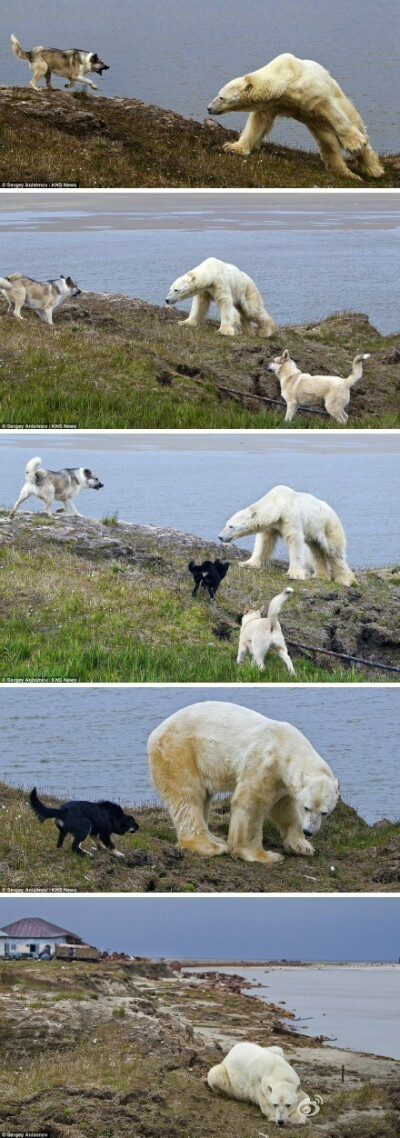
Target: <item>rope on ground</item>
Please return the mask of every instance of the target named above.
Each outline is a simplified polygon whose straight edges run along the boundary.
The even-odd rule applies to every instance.
[[[397,673],[400,673],[400,667],[385,664],[378,662],[366,660],[346,653],[329,650],[319,647],[304,644],[285,638],[288,645],[307,651],[320,653],[339,658],[345,659],[364,666]]]
[[[285,410],[287,405],[284,401],[271,398],[263,395],[259,395],[252,392],[243,392],[236,389],[232,389],[224,385],[213,375],[211,380],[215,385],[218,390],[230,395],[234,396],[242,400],[247,399],[255,400],[285,408]],[[305,413],[320,416],[327,417],[327,413],[323,410],[300,406],[298,408],[299,413]],[[197,383],[208,386],[210,381],[205,380],[197,376],[186,377]],[[182,378],[181,374],[179,373],[180,378]]]

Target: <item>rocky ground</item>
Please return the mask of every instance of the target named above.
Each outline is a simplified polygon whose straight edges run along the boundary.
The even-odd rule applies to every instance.
[[[400,335],[382,336],[373,328],[366,315],[354,313],[336,314],[323,321],[297,326],[284,325],[284,313],[276,312],[269,302],[277,327],[271,340],[244,336],[229,338],[219,336],[214,319],[197,330],[179,326],[183,311],[112,293],[102,294],[83,293],[56,312],[52,330],[44,329],[36,314],[28,311],[22,325],[7,315],[5,302],[1,302],[0,421],[3,425],[76,425],[82,427],[208,428],[335,429],[339,426],[320,409],[298,413],[290,425],[284,424],[285,411],[277,378],[267,370],[269,361],[286,346],[302,371],[314,373],[349,375],[354,354],[361,351],[370,353],[362,379],[352,388],[348,428],[393,427],[400,424]]]
[[[134,965],[102,963],[89,965],[80,963],[5,962],[0,969],[1,1038],[5,1055],[0,1080],[0,1124],[12,1133],[22,1129],[50,1129],[51,1138],[195,1138],[252,1138],[279,1133],[274,1123],[267,1124],[255,1106],[213,1096],[206,1083],[207,1072],[237,1040],[248,1039],[264,1045],[279,1044],[298,1071],[304,1092],[324,1099],[319,1114],[312,1118],[305,1133],[314,1133],[322,1138],[396,1138],[399,1131],[399,1062],[322,1045],[322,1039],[296,1034],[292,1014],[284,1005],[267,1004],[242,993],[238,978],[186,976],[177,972],[157,979],[138,974]],[[298,1128],[285,1127],[288,1138],[296,1138]]]
[[[3,891],[59,891],[161,893],[251,893],[287,892],[299,893],[398,892],[400,887],[400,825],[383,820],[370,826],[359,817],[354,809],[341,801],[332,816],[326,820],[314,843],[316,853],[311,859],[285,855],[284,861],[270,868],[254,863],[250,864],[230,856],[207,858],[176,848],[176,834],[166,810],[156,805],[143,807],[124,804],[126,809],[133,814],[140,827],[136,834],[114,839],[116,846],[126,856],[124,861],[113,858],[105,851],[95,852],[93,858],[80,858],[71,852],[69,839],[61,851],[56,849],[56,830],[52,821],[41,825],[33,817],[26,792],[0,782],[0,886]],[[216,802],[211,813],[210,822],[212,831],[226,838],[229,822],[229,799]],[[283,853],[277,831],[267,823],[264,828],[264,846]],[[40,797],[53,806],[56,799],[40,791]],[[90,851],[90,839],[84,847]]]
[[[223,143],[238,136],[210,118],[201,123],[184,118],[173,111],[145,104],[136,99],[111,98],[79,92],[71,94],[61,90],[35,92],[26,85],[19,87],[0,87],[0,126],[2,133],[2,147],[0,159],[0,180],[4,183],[75,185],[79,187],[289,187],[342,186],[391,187],[400,185],[400,156],[393,155],[383,158],[385,177],[360,183],[325,171],[318,154],[282,147],[269,143],[259,152],[244,160],[223,152]]]

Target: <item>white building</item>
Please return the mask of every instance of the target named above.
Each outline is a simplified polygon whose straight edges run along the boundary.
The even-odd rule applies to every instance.
[[[73,933],[40,918],[25,918],[4,926],[0,930],[0,958],[37,955],[50,949],[50,955],[54,955],[56,944],[82,945],[84,943],[80,937]]]

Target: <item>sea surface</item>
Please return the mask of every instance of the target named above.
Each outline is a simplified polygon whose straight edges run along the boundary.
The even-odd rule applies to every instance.
[[[302,435],[272,437],[263,433],[247,437],[240,433],[225,435],[129,434],[109,432],[85,435],[63,432],[59,435],[3,433],[0,437],[0,505],[12,506],[23,484],[26,461],[39,455],[45,467],[56,470],[66,466],[89,466],[105,485],[101,491],[84,491],[77,500],[77,509],[86,516],[100,518],[118,513],[120,521],[168,527],[215,541],[224,524],[233,513],[260,498],[275,485],[282,484],[324,499],[338,514],[346,531],[349,563],[353,568],[378,567],[396,563],[399,557],[399,519],[393,512],[393,502],[398,492],[400,440],[392,435],[376,434],[336,436],[306,433]],[[31,497],[20,509],[37,510],[43,508],[38,499]],[[237,544],[250,550],[253,546],[254,538],[245,536]],[[275,556],[287,560],[286,548],[279,541]]]
[[[285,968],[280,969],[240,968],[240,973],[251,982],[265,984],[265,989],[249,990],[248,994],[275,1003],[284,1001],[287,1010],[295,1012],[299,1022],[290,1024],[304,1034],[328,1036],[332,1045],[400,1060],[400,1025],[399,968],[391,966],[337,968],[325,967]],[[227,973],[239,971],[225,966],[221,970]]]
[[[150,780],[147,759],[147,739],[154,727],[183,706],[209,699],[238,703],[274,719],[288,721],[303,732],[340,778],[342,796],[370,825],[384,817],[394,821],[399,818],[400,780],[397,747],[399,731],[399,692],[394,688],[316,688],[312,690],[278,688],[220,687],[210,690],[203,686],[188,687],[104,686],[83,688],[67,687],[7,687],[0,687],[0,713],[2,725],[2,747],[0,761],[0,780],[30,790],[35,784],[40,791],[66,797],[111,798],[131,806],[158,801]]]
[[[397,279],[400,245],[400,195],[329,197],[322,202],[313,195],[265,196],[214,194],[143,195],[100,196],[83,194],[69,208],[67,198],[56,193],[50,202],[48,195],[29,195],[29,203],[6,194],[0,203],[0,228],[2,239],[1,273],[5,275],[17,268],[38,280],[71,275],[82,291],[121,293],[163,305],[171,283],[178,276],[211,255],[237,265],[253,277],[277,326],[318,321],[339,311],[364,312],[382,335],[400,331],[398,298],[392,282]],[[349,371],[352,356],[364,346],[356,341],[349,357]],[[184,313],[190,309],[190,300],[178,305]],[[77,308],[84,306],[84,295],[75,301]],[[182,329],[182,337],[191,335],[190,329]],[[212,305],[209,315],[216,316],[218,311]],[[5,303],[0,299],[0,309],[5,312]]]
[[[207,115],[207,105],[228,80],[263,66],[277,55],[288,51],[300,57],[314,59],[329,69],[364,118],[373,146],[383,153],[400,150],[400,133],[398,117],[399,91],[398,44],[400,30],[398,0],[314,0],[280,0],[279,4],[266,4],[264,0],[168,0],[113,0],[70,0],[49,5],[48,0],[2,0],[2,34],[0,50],[1,83],[23,86],[32,77],[27,65],[11,54],[9,35],[13,30],[26,50],[40,44],[64,48],[74,46],[98,52],[110,68],[98,82],[101,94],[135,97],[202,121]],[[272,139],[309,150],[315,146],[308,132],[297,123],[282,120],[274,129]],[[226,115],[223,120],[227,127],[241,129],[245,115]],[[53,78],[54,86],[63,86],[64,80]]]

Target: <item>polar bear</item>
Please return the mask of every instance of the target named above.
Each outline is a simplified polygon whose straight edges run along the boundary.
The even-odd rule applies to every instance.
[[[377,179],[385,173],[378,157],[371,148],[364,123],[353,105],[326,69],[315,61],[300,59],[289,53],[284,53],[253,73],[234,79],[224,86],[208,107],[209,114],[218,115],[230,112],[249,111],[250,115],[238,141],[225,144],[225,150],[246,155],[259,148],[263,140],[269,133],[277,116],[296,119],[304,124],[316,140],[325,166],[333,172],[361,181],[364,174]],[[353,154],[355,171],[350,170],[341,154],[341,148]]]
[[[298,1108],[303,1099],[307,1102],[309,1097],[301,1094],[299,1076],[286,1060],[282,1049],[277,1046],[263,1047],[251,1042],[242,1042],[234,1045],[222,1062],[212,1067],[208,1073],[207,1080],[209,1086],[214,1092],[226,1095],[231,1098],[256,1104],[269,1121],[276,1122],[281,1128],[286,1124],[306,1124],[308,1118],[299,1112]]]
[[[249,534],[257,534],[252,557],[239,565],[260,568],[263,563],[271,558],[278,538],[282,537],[288,549],[289,556],[288,576],[293,579],[305,580],[309,575],[331,579],[342,585],[349,586],[355,582],[355,578],[346,561],[346,537],[339,518],[327,503],[307,493],[298,492],[284,485],[277,485],[256,502],[232,515],[219,534],[219,540],[225,544]]]
[[[155,787],[167,805],[177,833],[179,847],[206,856],[216,856],[227,852],[246,861],[272,864],[282,860],[283,855],[263,849],[263,824],[266,817],[279,829],[285,851],[304,856],[315,853],[308,839],[319,831],[323,818],[333,811],[338,801],[339,785],[330,768],[301,733],[289,723],[272,720],[248,708],[229,703],[206,701],[183,707],[159,725],[148,737],[148,755],[151,774]],[[230,825],[227,842],[212,834],[207,826],[211,800],[219,792],[232,792]]]
[[[190,271],[174,281],[166,298],[166,304],[173,304],[193,296],[190,316],[179,323],[196,327],[205,321],[211,301],[215,301],[220,310],[221,321],[219,332],[223,335],[233,336],[241,331],[252,335],[252,323],[256,324],[259,335],[270,337],[274,331],[275,323],[264,307],[261,296],[253,280],[245,273],[235,266],[211,256]]]

